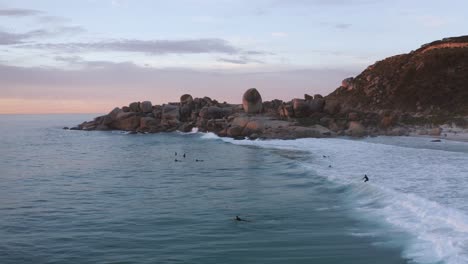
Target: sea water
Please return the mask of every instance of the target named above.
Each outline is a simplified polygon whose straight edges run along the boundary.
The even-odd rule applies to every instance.
[[[256,141],[223,139],[211,134],[196,133],[126,134],[118,131],[100,132],[73,131],[60,129],[91,119],[92,115],[44,115],[26,116],[2,115],[0,121],[0,263],[449,263],[468,263],[468,144],[448,141],[435,143],[426,138],[384,137],[361,139],[313,139]],[[361,180],[365,173],[371,179],[366,184]],[[250,222],[233,221],[236,215]]]

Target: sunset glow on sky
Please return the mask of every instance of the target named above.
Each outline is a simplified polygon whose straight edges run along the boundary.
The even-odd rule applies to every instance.
[[[464,0],[443,1],[365,0],[175,0],[171,1],[91,0],[18,0],[12,1],[0,0],[0,113],[102,113],[134,101],[150,100],[155,104],[178,101],[181,94],[189,93],[196,97],[208,96],[222,102],[240,103],[242,94],[247,88],[256,87],[265,100],[301,98],[304,93],[325,95],[337,88],[344,78],[357,75],[369,65],[388,56],[409,52],[426,43],[446,37],[466,35],[468,2]]]

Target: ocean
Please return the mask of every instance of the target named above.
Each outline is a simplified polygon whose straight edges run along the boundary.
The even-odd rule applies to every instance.
[[[118,131],[93,132],[62,130],[63,126],[73,126],[97,115],[0,115],[0,263],[237,263],[323,263],[327,264],[372,263],[436,263],[457,264],[468,263],[468,143],[445,141],[435,143],[426,138],[397,137],[313,139],[252,141],[221,138],[209,133],[126,134]],[[362,179],[366,173],[371,181],[364,183]],[[249,221],[234,221],[236,216]]]

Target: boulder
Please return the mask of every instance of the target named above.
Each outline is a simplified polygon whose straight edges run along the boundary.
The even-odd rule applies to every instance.
[[[241,116],[233,119],[230,124],[233,126],[239,126],[243,128],[251,121],[249,117]]]
[[[291,103],[287,103],[289,104],[284,104],[280,106],[278,110],[279,112],[280,117],[287,118],[293,118],[295,116],[293,104]]]
[[[152,112],[153,108],[152,110],[152,103],[149,101],[145,101],[140,104],[140,110],[144,113],[148,113]]]
[[[275,99],[275,100],[263,102],[263,112],[267,114],[270,114],[275,116],[278,115],[278,110],[280,106],[281,106],[283,102],[281,100]]]
[[[300,99],[293,99],[293,108],[295,117],[299,118],[303,118],[309,116],[311,112],[309,103],[307,101]]]
[[[108,115],[112,120],[116,120],[118,114],[123,111],[123,110],[118,107],[114,108]]]
[[[130,112],[138,112],[140,111],[139,102],[134,102],[129,105]]]
[[[309,101],[309,108],[312,113],[318,113],[322,112],[325,104],[325,100],[321,98],[314,98],[313,100]]]
[[[124,111],[120,112],[116,115],[115,120],[120,120],[125,119],[130,117],[138,115],[134,112],[122,112]]]
[[[162,119],[162,109],[154,109],[152,113],[153,113],[154,118],[158,119]]]
[[[130,112],[130,108],[127,106],[123,106],[122,109],[123,112]]]
[[[313,96],[306,94],[304,94],[304,100],[309,101],[313,100]]]
[[[231,127],[227,129],[227,136],[234,138],[237,138],[241,136],[242,134],[243,128],[239,126],[231,126]]]
[[[115,119],[112,118],[111,115],[103,115],[105,116],[101,116],[94,119],[94,121],[98,124],[104,125],[107,126],[111,124]]]
[[[191,104],[183,104],[180,108],[180,120],[185,121],[191,119],[192,115],[192,108]]]
[[[154,127],[158,126],[158,123],[156,119],[151,117],[142,117],[140,120],[140,127],[138,127],[142,130],[148,130]]]
[[[190,104],[194,101],[192,96],[189,94],[185,94],[180,97],[180,101],[181,105]]]
[[[348,136],[357,137],[362,137],[367,135],[367,132],[363,125],[359,122],[355,121],[350,121],[352,122],[349,122],[348,128],[346,132],[346,133]]]
[[[315,94],[314,97],[314,99],[323,99],[323,96],[320,94]]]
[[[140,126],[140,117],[139,117],[135,115],[132,115],[125,118],[117,120],[118,121],[113,122],[113,127],[120,130],[131,131],[133,131]]]
[[[261,112],[262,110],[262,98],[259,92],[255,88],[251,88],[246,91],[243,96],[242,101],[244,111],[249,114],[257,114]]]
[[[179,111],[179,107],[174,105],[167,104],[162,107],[161,119],[168,120],[179,120],[180,113]]]
[[[341,86],[347,90],[352,90],[353,88],[353,84],[354,78],[352,77],[348,77],[350,78],[347,78],[342,81],[342,85]]]
[[[191,132],[194,127],[195,127],[193,123],[189,123],[185,122],[186,123],[181,123],[181,124],[178,128],[179,131],[186,133]]]
[[[248,134],[250,134],[254,133],[261,134],[263,131],[265,126],[263,120],[251,120],[246,124],[244,129],[247,129],[252,132]]]

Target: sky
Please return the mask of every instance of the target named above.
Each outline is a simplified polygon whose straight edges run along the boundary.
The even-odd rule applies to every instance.
[[[182,94],[188,93],[195,97],[208,96],[221,102],[240,103],[245,90],[254,87],[259,90],[264,100],[302,98],[305,93],[326,95],[341,85],[341,79],[357,75],[370,65],[387,57],[412,51],[429,42],[447,37],[468,35],[468,1],[462,0],[264,0],[17,0],[0,0],[0,114],[19,113],[105,113],[117,106],[127,105],[131,102],[150,100],[154,104],[178,101]]]

